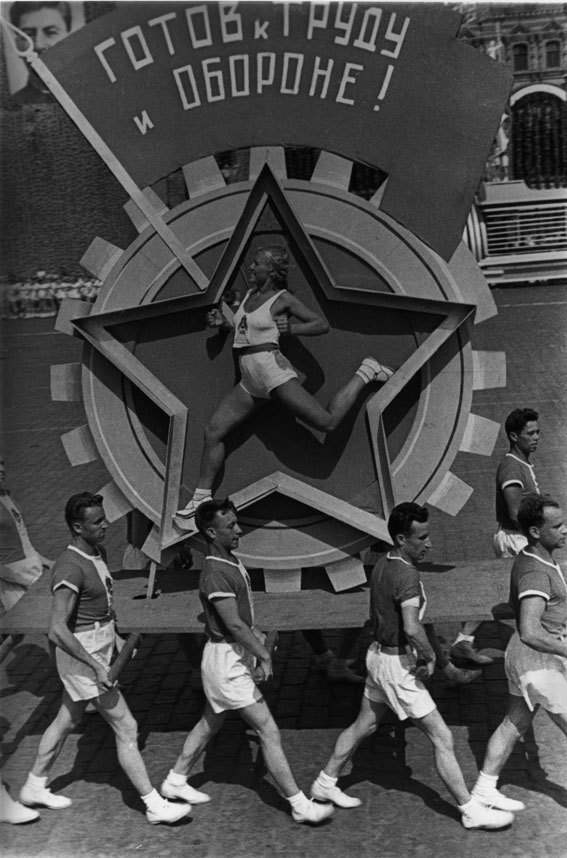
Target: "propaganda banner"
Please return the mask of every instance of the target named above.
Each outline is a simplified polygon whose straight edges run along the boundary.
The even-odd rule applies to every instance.
[[[389,178],[379,207],[448,260],[459,242],[510,89],[511,75],[504,67],[456,38],[460,16],[436,4],[258,3],[147,3],[126,3],[68,37],[44,55],[43,60],[140,187],[150,185],[175,170],[212,152],[253,145],[320,146],[321,139],[328,140],[327,149],[350,159],[382,169]]]

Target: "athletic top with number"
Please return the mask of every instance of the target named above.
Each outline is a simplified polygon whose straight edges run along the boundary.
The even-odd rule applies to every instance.
[[[72,632],[77,631],[96,622],[103,623],[115,618],[112,603],[112,579],[106,564],[106,555],[101,547],[97,556],[89,555],[70,544],[56,561],[52,570],[51,589],[53,593],[61,587],[68,587],[78,595],[69,625]]]
[[[234,315],[235,336],[232,348],[238,349],[253,346],[271,344],[277,345],[279,341],[279,331],[271,313],[271,308],[274,303],[286,290],[280,290],[254,311],[250,312],[245,311],[244,307],[247,299],[251,293],[250,289]]]

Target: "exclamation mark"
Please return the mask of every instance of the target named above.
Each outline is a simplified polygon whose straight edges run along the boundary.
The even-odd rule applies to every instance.
[[[380,91],[377,97],[377,101],[383,101],[387,92],[391,78],[393,73],[394,67],[393,65],[388,65],[385,77]],[[375,104],[373,108],[374,112],[380,111],[380,104]]]

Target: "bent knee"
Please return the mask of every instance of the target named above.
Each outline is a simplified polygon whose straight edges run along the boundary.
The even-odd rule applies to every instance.
[[[520,716],[512,718],[507,714],[504,718],[501,727],[507,732],[517,737],[518,739],[521,738],[528,729],[533,719],[533,714],[529,712],[523,714]]]
[[[267,742],[281,744],[281,736],[280,731],[274,720],[269,720],[256,727],[256,731],[260,739]]]
[[[133,719],[116,724],[115,732],[118,739],[132,745],[136,745],[138,741],[138,727],[137,722]]]

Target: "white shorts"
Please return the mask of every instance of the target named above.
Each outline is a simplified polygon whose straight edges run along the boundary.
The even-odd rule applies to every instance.
[[[95,672],[90,666],[70,655],[60,648],[56,646],[55,655],[57,670],[65,688],[73,701],[93,699],[106,692],[97,685]],[[102,625],[95,623],[95,628],[84,631],[77,631],[73,634],[91,656],[108,669],[114,652],[116,636],[114,620]]]
[[[395,655],[380,652],[377,643],[372,643],[369,648],[366,657],[367,676],[364,692],[364,696],[374,703],[385,703],[394,711],[400,720],[405,720],[410,717],[418,719],[426,716],[437,708],[429,693],[421,681],[409,670],[414,668],[416,663],[415,657],[409,654]]]
[[[528,543],[527,538],[522,534],[515,531],[511,531],[499,528],[493,538],[493,547],[494,553],[497,558],[512,558],[517,556],[520,552]]]
[[[238,356],[241,375],[240,386],[250,395],[256,398],[269,398],[271,391],[293,378],[298,378],[298,374],[288,359],[278,350],[271,350]]]
[[[217,642],[207,641],[203,653],[201,667],[203,690],[214,712],[218,713],[228,710],[239,710],[257,702],[263,697],[254,682],[251,671],[254,666],[255,659],[239,643]]]
[[[555,654],[539,652],[521,641],[519,635],[516,631],[508,643],[505,656],[505,667],[510,695],[523,697],[530,711],[534,710],[536,705],[540,705],[548,712],[559,714],[567,714],[567,658]]]

